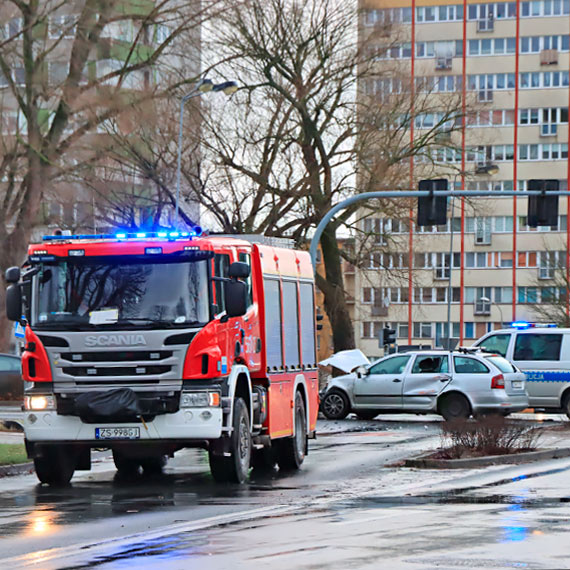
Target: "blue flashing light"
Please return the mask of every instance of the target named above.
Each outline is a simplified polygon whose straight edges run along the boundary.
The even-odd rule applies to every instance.
[[[531,323],[524,321],[516,321],[511,323],[511,327],[513,328],[520,329],[527,329],[532,327]]]
[[[188,230],[182,231],[176,230],[172,230],[152,232],[135,232],[121,231],[114,234],[73,235],[46,235],[41,238],[45,242],[68,242],[76,240],[125,240],[142,239],[159,238],[171,240],[178,238],[182,238],[191,239],[195,237],[199,237],[202,233],[202,228],[196,226]]]

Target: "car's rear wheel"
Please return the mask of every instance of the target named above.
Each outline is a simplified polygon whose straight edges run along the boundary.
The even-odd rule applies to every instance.
[[[321,410],[327,419],[344,419],[350,411],[350,403],[345,393],[336,389],[331,389],[324,397],[321,403]]]
[[[570,417],[570,392],[567,392],[564,396],[562,402],[562,409],[569,419]]]
[[[467,399],[460,394],[451,394],[443,397],[443,398],[439,406],[439,411],[446,421],[450,421],[456,419],[468,419],[471,413],[470,405]]]

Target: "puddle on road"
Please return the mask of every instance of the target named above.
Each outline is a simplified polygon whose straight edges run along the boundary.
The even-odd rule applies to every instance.
[[[150,477],[143,475],[127,478],[116,475],[113,481],[103,480],[84,481],[61,488],[37,485],[20,493],[5,493],[0,495],[0,535],[4,538],[21,535],[38,535],[53,532],[60,526],[103,520],[112,516],[122,516],[140,513],[149,513],[171,509],[183,509],[201,506],[220,506],[266,504],[270,493],[307,493],[307,485],[291,486],[282,483],[284,476],[276,471],[268,474],[253,476],[249,485],[232,485],[220,486],[205,474],[171,473]]]
[[[120,548],[115,552],[102,556],[97,556],[87,563],[83,563],[79,565],[60,567],[60,570],[78,570],[88,568],[95,568],[99,566],[117,563],[123,567],[121,563],[125,563],[124,567],[130,567],[134,559],[143,557],[144,559],[151,558],[158,569],[161,562],[165,563],[184,559],[184,567],[188,567],[193,557],[199,557],[208,556],[212,546],[204,533],[194,533],[190,536],[186,535],[174,536],[166,538],[154,539],[134,543],[127,548]]]
[[[486,496],[466,495],[444,495],[430,494],[428,495],[368,497],[354,499],[340,503],[338,508],[389,508],[405,506],[438,505],[460,505],[479,504],[484,505],[491,504],[517,506],[522,509],[553,507],[565,503],[570,503],[570,497],[549,498],[529,497],[510,495],[490,495]]]

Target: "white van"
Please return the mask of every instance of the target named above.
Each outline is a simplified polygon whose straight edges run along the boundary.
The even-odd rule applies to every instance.
[[[526,386],[529,398],[529,407],[550,411],[564,411],[570,418],[570,328],[545,328],[528,326],[528,328],[516,328],[496,330],[489,333],[477,340],[474,346],[503,355],[525,373],[527,377]]]

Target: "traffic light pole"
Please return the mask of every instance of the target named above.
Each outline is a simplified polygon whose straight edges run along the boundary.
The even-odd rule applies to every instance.
[[[544,196],[543,191],[535,191],[531,190],[525,191],[487,191],[470,191],[466,190],[452,191],[405,191],[382,191],[362,193],[342,201],[335,205],[322,219],[318,225],[311,240],[310,253],[314,271],[316,274],[317,262],[317,251],[320,238],[326,226],[336,213],[358,202],[374,199],[406,197],[418,197],[441,196],[450,197],[454,196],[477,197],[491,197],[497,199],[509,196],[529,197],[530,196]],[[549,196],[570,196],[570,191],[554,191],[546,193]]]

